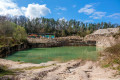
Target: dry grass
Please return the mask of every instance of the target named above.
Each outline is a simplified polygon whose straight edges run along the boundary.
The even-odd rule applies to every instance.
[[[6,66],[0,65],[0,77],[6,75],[14,75],[14,72],[10,70],[8,70],[8,68]]]
[[[117,44],[113,46],[106,48],[105,51],[106,54],[105,55],[106,57],[103,63],[105,64],[102,66],[107,67],[111,67],[113,69],[119,70],[120,72],[120,43],[118,44]],[[113,66],[116,65],[118,66]]]
[[[37,69],[46,68],[51,66],[55,66],[57,64],[52,64],[54,65],[43,66],[39,66],[35,67],[37,66],[23,68],[12,69],[12,71],[16,72],[17,70],[19,72],[27,70]]]
[[[105,52],[109,52],[111,54],[116,55],[120,55],[120,43],[118,44],[117,44],[111,47],[106,48],[105,51]]]

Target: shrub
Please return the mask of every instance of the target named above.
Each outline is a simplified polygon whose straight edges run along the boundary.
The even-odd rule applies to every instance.
[[[108,52],[104,55],[107,55],[105,60],[104,63],[105,61],[105,65],[112,65],[110,66],[120,71],[120,43],[117,44],[112,46],[105,49],[105,52]],[[114,63],[115,64],[119,65],[117,67],[113,67]],[[107,54],[107,53],[108,53],[109,54]]]
[[[18,26],[15,28],[15,30],[13,34],[13,38],[19,42],[21,42],[25,40],[27,36],[27,34],[24,27]]]
[[[120,55],[120,43],[115,45],[114,45],[105,49],[105,52],[108,52],[115,55]]]

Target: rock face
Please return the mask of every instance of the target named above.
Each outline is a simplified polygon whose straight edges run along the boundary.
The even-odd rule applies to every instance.
[[[29,43],[32,45],[33,44],[37,44],[36,48],[38,46],[41,47],[54,47],[67,46],[95,46],[96,45],[96,41],[90,40],[88,40],[84,41],[84,39],[78,36],[70,36],[66,37],[60,37],[53,39],[48,39],[42,38],[44,39],[38,38],[28,38]]]
[[[117,39],[114,37],[113,36],[114,34],[119,32],[119,28],[109,28],[107,29],[100,29],[91,34],[86,36],[84,39],[87,40],[95,40],[96,42],[96,46],[103,47],[109,47],[115,44],[116,44],[117,41],[120,41],[120,40],[118,37]]]
[[[28,49],[30,47],[26,44],[18,44],[20,45],[16,45],[9,47],[10,46],[6,47],[1,47],[0,50],[0,58],[7,57],[9,55],[14,53],[14,52],[26,49]]]
[[[106,29],[100,29],[96,31],[93,33],[91,34],[93,35],[100,34],[98,35],[102,34],[101,35],[107,34],[108,35],[118,33],[119,29],[120,28],[108,28]]]
[[[94,46],[105,47],[109,47],[113,45],[118,41],[120,40],[120,39],[116,39],[111,35],[113,35],[119,32],[119,28],[109,28],[105,29],[100,29],[91,34],[86,36],[87,37],[82,38],[78,36],[75,36],[61,37],[53,39],[45,39],[35,38],[37,39],[30,38],[28,39],[29,43],[38,43],[36,44],[40,46],[45,44],[46,46],[44,47],[49,46],[47,47],[62,46]],[[41,43],[43,44],[38,44]]]
[[[88,35],[84,38],[86,39],[89,40],[87,39],[91,40],[95,40],[96,42],[96,46],[101,47],[109,47],[115,44],[117,40],[112,36],[98,35]]]

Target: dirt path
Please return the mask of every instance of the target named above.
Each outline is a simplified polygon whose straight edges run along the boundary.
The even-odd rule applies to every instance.
[[[102,67],[98,66],[98,62],[86,61],[87,62],[79,60],[74,61],[70,61],[65,63],[51,62],[38,64],[24,63],[15,62],[7,60],[1,59],[0,60],[0,64],[6,66],[8,66],[10,70],[14,69],[18,70],[22,70],[22,72],[18,72],[17,75],[11,76],[5,76],[1,78],[0,79],[1,80],[7,80],[8,78],[8,77],[12,80],[120,80],[120,76],[118,76],[114,77],[114,76],[116,73],[116,71],[114,70],[112,70],[108,68],[100,68]],[[42,67],[43,66],[45,67]]]

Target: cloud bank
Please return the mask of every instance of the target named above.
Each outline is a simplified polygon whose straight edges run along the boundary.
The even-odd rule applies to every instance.
[[[93,8],[93,4],[88,4],[86,5],[82,8],[79,10],[78,11],[79,13],[83,13],[91,16],[88,17],[95,19],[99,19],[103,18],[106,14],[106,12],[98,11],[97,11]]]
[[[93,10],[93,5],[86,5],[77,12],[82,13],[84,13],[88,15],[93,13],[95,10],[94,8]]]
[[[95,19],[100,19],[106,15],[106,12],[95,12],[89,17]]]
[[[46,7],[45,3],[44,5],[34,4],[29,4],[27,8],[23,7],[22,8],[22,9],[25,13],[26,18],[27,17],[34,18],[38,17],[45,16],[50,13],[51,13],[50,9]]]
[[[51,13],[50,9],[46,7],[46,4],[41,5],[32,3],[33,4],[28,4],[28,7],[18,7],[18,5],[11,0],[0,0],[0,4],[1,2],[0,7],[0,15],[7,15],[18,16],[23,15],[30,18],[34,18],[38,17],[45,16],[50,13]]]
[[[120,13],[115,13],[113,14],[106,17],[117,19],[120,18]]]
[[[59,10],[65,11],[68,10],[64,7],[57,7],[54,9]]]

